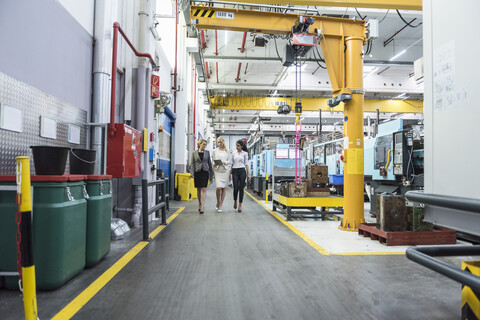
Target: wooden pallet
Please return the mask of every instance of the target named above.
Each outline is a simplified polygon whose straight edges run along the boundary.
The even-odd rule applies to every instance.
[[[409,231],[403,232],[386,232],[376,228],[376,223],[361,223],[358,228],[358,233],[365,237],[369,237],[373,240],[378,240],[383,244],[388,246],[403,245],[423,245],[446,244],[456,244],[456,232],[453,230],[441,227],[435,227],[434,231],[418,232]]]

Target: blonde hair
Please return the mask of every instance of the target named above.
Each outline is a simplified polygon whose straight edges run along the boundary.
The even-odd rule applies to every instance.
[[[208,142],[204,139],[199,139],[197,142],[197,147],[200,148],[200,145],[204,142],[208,144]]]
[[[217,142],[217,148],[218,146],[218,140],[221,140],[223,143],[225,149],[228,153],[228,149],[225,143],[225,141],[223,137],[222,136],[218,136],[216,140]]]

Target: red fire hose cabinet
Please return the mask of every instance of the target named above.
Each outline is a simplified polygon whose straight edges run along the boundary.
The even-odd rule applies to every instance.
[[[142,140],[140,131],[137,130],[125,124],[115,123],[115,131],[113,135],[108,134],[107,155],[107,174],[115,178],[125,178],[138,177],[141,172],[141,145]]]

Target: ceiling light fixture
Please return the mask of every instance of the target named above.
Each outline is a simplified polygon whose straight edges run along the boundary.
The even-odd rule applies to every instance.
[[[403,93],[393,98],[394,99],[399,99],[403,98],[406,99],[407,97],[406,98],[406,93]]]
[[[374,67],[368,74],[363,77],[365,78],[371,75],[377,71],[378,69],[378,67]]]
[[[404,50],[403,50],[391,58],[389,61],[392,61],[396,59],[402,55],[410,48],[417,44],[419,42],[423,40],[423,37],[419,39],[410,45]]]
[[[402,55],[406,52],[406,48],[405,50],[403,50],[394,56],[390,59],[388,60],[391,61],[392,61],[396,59]]]

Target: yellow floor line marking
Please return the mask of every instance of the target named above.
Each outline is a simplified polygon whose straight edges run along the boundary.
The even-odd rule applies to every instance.
[[[405,252],[355,252],[339,253],[335,253],[329,252],[312,240],[287,221],[278,215],[267,207],[257,199],[249,193],[245,191],[246,194],[259,204],[265,209],[273,216],[285,225],[305,241],[310,245],[316,250],[323,255],[405,255]]]
[[[405,255],[405,252],[395,251],[397,252],[356,252],[338,253],[331,253],[331,255]]]
[[[281,222],[290,229],[301,238],[305,241],[322,255],[330,255],[330,253],[328,252],[323,248],[308,237],[292,225],[276,214],[276,213],[265,206],[258,200],[249,193],[245,191],[246,194],[259,204],[278,220]]]
[[[142,241],[136,245],[113,265],[107,270],[89,286],[73,300],[51,319],[54,320],[70,319],[72,317],[94,296],[126,265],[150,242]],[[169,224],[179,213],[185,209],[184,206],[178,210],[170,217],[166,220]],[[160,226],[153,232],[156,232],[152,238],[165,228],[165,226]]]
[[[159,225],[155,230],[150,233],[150,238],[153,239],[167,226],[165,225]],[[183,208],[180,208],[171,216],[167,219],[167,225],[174,219],[175,219],[178,214],[182,212],[185,208],[186,207],[181,207]]]

